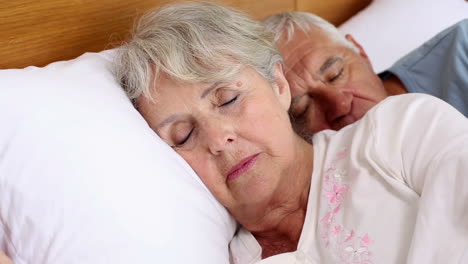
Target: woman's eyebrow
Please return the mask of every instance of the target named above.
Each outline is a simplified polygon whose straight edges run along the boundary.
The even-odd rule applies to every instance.
[[[338,61],[342,60],[343,59],[339,56],[335,56],[328,58],[319,69],[319,74],[322,75],[323,75],[325,71],[329,69],[332,65]]]
[[[182,116],[181,114],[174,114],[165,119],[157,125],[156,124],[155,130],[157,131],[162,128],[173,122]]]
[[[212,84],[204,90],[203,91],[200,97],[200,99],[202,99],[206,97],[211,91],[219,86],[222,82],[218,81],[219,82],[216,82]]]

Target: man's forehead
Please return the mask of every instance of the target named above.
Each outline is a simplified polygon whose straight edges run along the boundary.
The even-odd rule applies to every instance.
[[[321,29],[317,27],[313,26],[306,31],[300,29],[296,29],[293,34],[289,38],[287,34],[283,34],[278,41],[278,46],[280,50],[284,50],[286,51],[291,50],[292,47],[296,47],[299,45],[306,43],[327,43],[331,41],[328,35]]]
[[[278,41],[278,45],[281,55],[282,55],[286,65],[288,68],[292,67],[300,60],[304,57],[310,55],[315,51],[323,47],[328,47],[332,45],[332,42],[328,36],[320,29],[312,29],[307,32],[303,32],[302,30],[297,30],[294,34],[291,40],[287,41],[285,37]]]

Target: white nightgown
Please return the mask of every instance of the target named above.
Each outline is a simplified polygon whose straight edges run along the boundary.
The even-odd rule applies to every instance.
[[[260,263],[265,264],[279,263],[350,264],[429,264],[433,263],[454,264],[468,263],[468,119],[444,102],[431,96],[419,94],[407,94],[387,98],[372,109],[359,121],[338,131],[325,130],[313,136],[314,154],[314,167],[306,217],[297,251],[277,255],[261,260],[261,248],[253,236],[244,229],[240,229],[230,245],[231,259],[234,264]]]

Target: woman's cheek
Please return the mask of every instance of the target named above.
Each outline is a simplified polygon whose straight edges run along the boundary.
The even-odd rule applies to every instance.
[[[238,116],[239,118],[239,123],[245,123],[244,126],[250,131],[258,133],[265,127],[265,121],[268,116],[263,108],[262,109],[263,104],[261,100],[256,101],[258,102],[252,101],[243,101],[241,106],[241,110]]]

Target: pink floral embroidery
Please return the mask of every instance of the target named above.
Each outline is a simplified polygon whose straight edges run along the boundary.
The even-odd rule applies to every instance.
[[[373,243],[374,241],[369,238],[368,234],[367,234],[362,238],[361,239],[362,243],[367,246]]]
[[[342,200],[342,194],[346,191],[346,187],[338,184],[334,184],[333,187],[332,191],[328,191],[326,194],[326,196],[329,200],[329,202],[333,204]]]
[[[355,235],[354,230],[351,230],[350,233],[347,234],[345,239],[344,242],[349,242],[354,236]]]
[[[331,230],[331,234],[336,235],[340,234],[343,229],[342,226],[338,225],[336,226]]]
[[[326,214],[321,220],[321,222],[332,223],[334,221],[334,217],[336,213],[340,210],[340,206],[339,204],[336,208]]]
[[[349,149],[346,147],[344,148],[336,154],[336,155],[332,161],[333,162],[339,161],[339,160],[343,159],[348,156],[349,152]]]
[[[365,247],[358,245],[350,245],[352,246],[347,246],[343,249],[344,255],[343,253],[342,259],[343,263],[362,264],[372,264],[372,262],[371,258],[372,254],[369,252],[367,247]]]
[[[340,212],[343,200],[346,199],[346,194],[350,187],[346,183],[347,171],[338,168],[340,161],[346,158],[349,154],[348,148],[345,148],[338,152],[332,160],[332,165],[325,169],[325,173],[323,182],[323,192],[327,202],[327,213],[320,219],[321,227],[321,237],[325,243],[325,247],[329,249],[336,263],[345,264],[373,264],[372,258],[372,254],[369,248],[374,242],[367,233],[361,237],[353,229],[347,230],[343,225],[336,223],[337,216]]]

